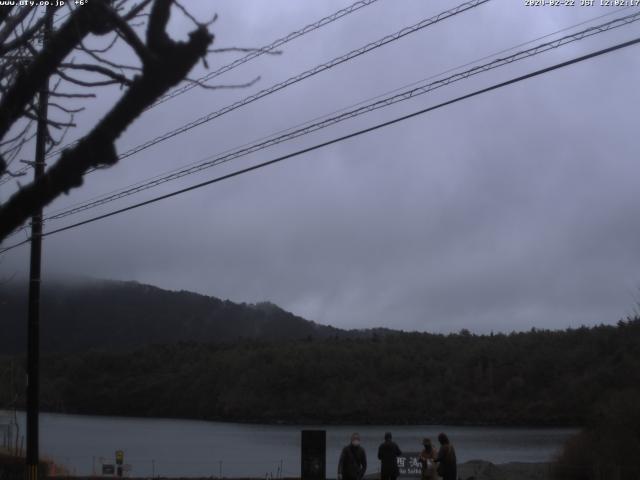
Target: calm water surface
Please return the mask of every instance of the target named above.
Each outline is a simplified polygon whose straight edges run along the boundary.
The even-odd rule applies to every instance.
[[[66,466],[75,474],[89,474],[100,471],[101,462],[114,463],[114,451],[120,449],[125,451],[125,464],[131,465],[131,476],[219,476],[264,476],[271,473],[276,477],[281,464],[283,476],[295,476],[300,474],[300,431],[306,426],[283,426],[255,425],[183,420],[126,418],[52,414],[41,414],[40,450],[42,454]],[[369,472],[378,469],[376,453],[385,431],[392,431],[395,439],[404,451],[419,451],[421,439],[426,436],[434,440],[440,431],[446,431],[456,448],[459,461],[482,459],[495,463],[516,462],[547,462],[575,430],[569,429],[426,426],[339,426],[313,427],[327,430],[327,475],[334,478],[339,452],[353,431],[359,431],[370,462]],[[20,413],[21,433],[25,431],[25,415]]]

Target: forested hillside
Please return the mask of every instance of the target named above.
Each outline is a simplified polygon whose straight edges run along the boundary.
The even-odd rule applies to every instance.
[[[449,423],[517,425],[579,425],[585,422],[596,403],[619,391],[637,390],[640,383],[640,318],[613,326],[481,336],[466,333],[451,335],[404,333],[376,335],[369,339],[331,338],[320,340],[269,342],[242,342],[236,345],[189,343],[148,347],[132,353],[85,353],[48,356],[44,362],[42,399],[45,409],[62,412],[175,417],[267,422],[414,423]]]
[[[78,280],[71,282],[42,285],[41,347],[44,352],[77,352],[95,349],[123,351],[153,344],[168,344],[183,341],[218,342],[232,342],[242,339],[285,340],[312,337],[325,338],[333,335],[340,330],[331,327],[319,325],[285,311],[271,303],[241,304],[184,291],[175,292],[137,283],[100,280]],[[26,321],[27,293],[25,285],[14,283],[0,285],[0,353],[18,353],[26,350]]]

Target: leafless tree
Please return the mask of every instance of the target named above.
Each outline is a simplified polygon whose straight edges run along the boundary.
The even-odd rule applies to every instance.
[[[47,205],[57,197],[82,184],[87,170],[115,165],[118,159],[114,142],[140,114],[170,89],[188,78],[189,73],[199,60],[205,61],[213,36],[209,31],[210,23],[199,22],[176,0],[91,0],[78,6],[67,0],[66,17],[58,8],[17,6],[0,8],[0,177],[19,174],[21,169],[15,168],[21,152],[34,139],[38,115],[38,91],[49,82],[49,114],[47,118],[47,149],[54,154],[66,130],[75,127],[74,117],[95,94],[95,88],[111,85],[121,85],[123,93],[110,110],[92,126],[84,136],[47,160],[50,166],[41,178],[19,188],[7,201],[0,205],[0,242],[30,218],[36,210]],[[166,31],[171,12],[185,15],[195,24],[186,41],[174,41]],[[136,61],[126,65],[109,54],[118,43],[128,46]],[[47,23],[56,18],[53,28],[46,29]]]

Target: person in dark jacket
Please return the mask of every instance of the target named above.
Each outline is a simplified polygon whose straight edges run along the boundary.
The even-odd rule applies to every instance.
[[[358,433],[352,433],[350,444],[344,447],[341,454],[338,465],[338,480],[361,480],[364,476],[367,466],[366,454],[364,449],[360,445],[360,437]]]
[[[438,440],[441,446],[438,453],[436,460],[438,464],[437,473],[441,476],[443,480],[457,480],[457,462],[455,450],[453,446],[450,442],[446,434],[440,433],[438,436]]]
[[[392,434],[388,431],[384,436],[385,441],[379,446],[378,453],[378,458],[381,462],[381,480],[396,480],[399,474],[397,459],[402,453],[399,447],[392,439]]]

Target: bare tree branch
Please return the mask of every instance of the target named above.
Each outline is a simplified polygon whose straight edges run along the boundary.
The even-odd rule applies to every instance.
[[[4,43],[15,31],[18,27],[26,18],[31,12],[31,8],[23,8],[25,9],[20,9],[18,14],[13,16],[7,17],[5,24],[0,31],[0,43]]]
[[[33,25],[27,29],[18,36],[9,42],[3,43],[0,47],[0,55],[4,55],[8,52],[17,48],[25,44],[30,41],[35,33],[42,29],[43,26],[47,20],[48,17],[53,16],[53,10],[47,10],[47,12]]]
[[[110,78],[124,85],[130,85],[132,80],[124,76],[105,67],[100,65],[90,64],[63,63],[60,67],[76,70],[81,70],[89,72],[95,72]]]
[[[204,25],[196,19],[178,0],[174,0],[174,5],[190,20],[191,20],[196,27],[200,27]]]
[[[45,120],[47,124],[57,129],[62,129],[66,127],[78,126],[71,122],[59,122],[54,120],[50,118],[46,118]],[[24,116],[33,120],[38,120],[39,118],[37,114],[29,111],[24,112]]]
[[[123,21],[114,12],[113,16],[116,24],[117,31],[121,38],[131,46],[143,63],[149,63],[153,61],[151,53],[138,36],[130,25]]]
[[[124,70],[129,70],[140,71],[143,69],[141,67],[131,66],[122,64],[118,64],[102,57],[97,53],[103,53],[99,50],[89,49],[84,46],[81,41],[79,49],[87,54],[97,61],[101,63],[105,64],[117,69]],[[122,38],[116,33],[114,39]]]
[[[228,89],[234,89],[251,87],[262,78],[258,76],[250,81],[243,84],[215,85],[208,85],[197,79],[185,78],[184,80],[190,83],[196,84],[202,88],[211,90]]]
[[[6,170],[8,171],[6,172],[10,177],[15,178],[21,177],[26,175],[26,171],[11,172],[10,170]]]
[[[96,0],[87,4],[83,8],[75,10],[67,22],[52,35],[46,46],[24,71],[20,72],[12,86],[3,96],[0,102],[0,138],[3,138],[11,126],[21,115],[27,104],[41,87],[56,70],[59,65],[79,41],[91,32],[96,29],[96,17],[104,18],[104,0]]]
[[[57,74],[63,79],[73,84],[85,87],[96,87],[117,84],[130,85],[132,82],[124,77],[122,78],[125,80],[115,79],[100,81],[91,81],[81,80],[73,77],[61,70],[56,70]]]
[[[82,50],[88,53],[88,52],[99,53],[104,53],[110,50],[120,37],[119,36],[116,32],[113,36],[113,37],[105,47],[101,48],[94,48],[90,49],[85,46],[84,47],[84,42],[80,42],[80,46]]]
[[[49,102],[49,106],[55,108],[56,108],[66,113],[72,114],[77,113],[78,113],[85,110],[85,107],[81,107],[79,108],[73,109],[66,107],[54,102]]]
[[[191,32],[187,42],[172,41],[166,32],[172,0],[155,0],[149,17],[145,48],[151,53],[143,64],[142,72],[136,76],[122,97],[85,137],[71,147],[64,150],[56,163],[50,167],[40,179],[20,189],[0,208],[0,241],[29,218],[35,210],[48,204],[57,197],[82,184],[84,173],[91,168],[113,165],[118,159],[114,144],[117,139],[140,114],[168,90],[182,81],[197,62],[205,56],[213,37],[203,25]],[[52,48],[48,47],[38,55],[46,60],[36,57],[32,64],[44,64],[38,71],[42,75],[51,75],[60,65],[64,58],[56,49],[63,49],[67,55],[91,29],[82,22],[91,23],[92,19],[85,17],[90,10],[83,7],[74,11],[70,20],[56,33],[57,41]],[[22,113],[29,103],[26,93],[22,92],[23,101],[7,102],[5,95],[0,103],[0,138],[5,134],[7,128],[18,115],[13,110],[19,106]],[[105,8],[101,1],[98,11],[112,23],[114,14],[111,7]],[[71,32],[67,29],[64,43],[59,36],[71,21],[75,22],[77,31]],[[41,82],[31,81],[38,86]]]
[[[88,98],[95,98],[96,96],[95,94],[91,93],[75,93],[55,92],[50,92],[49,95],[50,97],[69,98],[79,98],[77,99],[83,98],[87,99]]]
[[[123,20],[128,22],[129,21],[136,17],[150,4],[152,0],[143,0],[140,4],[136,5],[133,6],[128,13],[127,13],[122,16]]]
[[[11,12],[13,8],[13,6],[9,5],[1,9],[0,10],[0,25],[9,17]]]
[[[33,122],[29,120],[26,125],[19,133],[12,137],[7,140],[0,142],[0,147],[4,146],[17,141],[18,140],[23,136],[26,134],[33,124]]]

